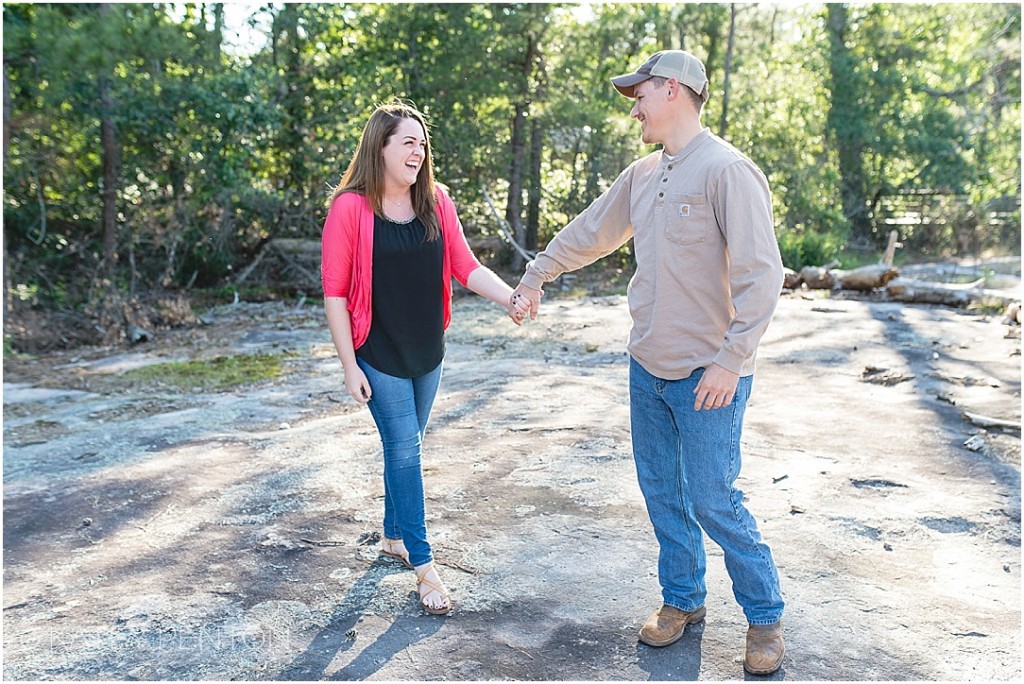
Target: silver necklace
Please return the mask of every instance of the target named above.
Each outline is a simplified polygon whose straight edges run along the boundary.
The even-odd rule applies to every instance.
[[[411,209],[411,200],[408,198],[404,201],[400,203],[390,199],[385,194],[384,198],[385,202],[393,205],[400,210],[407,206]],[[390,222],[401,225],[411,223],[416,217],[415,211],[412,216],[404,220],[397,220],[388,215],[385,209],[385,216]]]

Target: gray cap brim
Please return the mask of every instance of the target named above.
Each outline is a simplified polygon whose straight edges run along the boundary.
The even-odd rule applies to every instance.
[[[611,81],[615,88],[624,96],[630,98],[634,98],[634,90],[635,86],[651,78],[651,74],[646,74],[634,72],[611,78]]]

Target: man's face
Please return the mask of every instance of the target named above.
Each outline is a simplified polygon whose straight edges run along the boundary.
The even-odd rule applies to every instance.
[[[671,85],[667,83],[660,88],[655,87],[653,79],[648,79],[634,87],[634,105],[629,115],[637,119],[641,125],[642,141],[648,145],[663,142],[663,128],[667,119],[668,103],[667,94]]]

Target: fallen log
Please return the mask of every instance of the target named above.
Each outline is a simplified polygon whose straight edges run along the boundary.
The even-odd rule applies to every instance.
[[[1004,311],[1004,317],[1001,322],[1005,325],[1021,325],[1021,302],[1016,301],[1007,305]]]
[[[886,290],[893,300],[909,303],[941,304],[958,307],[966,307],[975,302],[985,302],[1005,306],[1020,300],[1020,296],[1000,291],[977,287],[975,282],[965,285],[958,285],[921,281],[904,278],[896,278],[886,284]]]
[[[801,278],[800,274],[788,268],[784,268],[784,276],[783,287],[786,289],[793,290],[799,287],[801,282]]]
[[[319,260],[321,253],[321,240],[316,240],[296,238],[276,238],[271,240],[268,244],[273,250],[280,254],[291,256],[292,258],[299,257],[307,257]]]
[[[823,266],[804,266],[799,273],[799,283],[803,284],[809,289],[833,289],[835,282],[835,276],[830,272],[832,268],[838,266],[840,262],[833,261]]]
[[[875,264],[848,271],[838,271],[834,272],[837,288],[847,290],[868,291],[884,287],[899,276],[899,271],[894,266],[883,264]]]
[[[866,291],[881,288],[899,275],[898,269],[890,265],[880,264],[869,265],[848,271],[833,269],[840,264],[837,260],[820,267],[806,266],[796,276],[793,286],[787,273],[785,282],[787,287],[794,287],[802,283],[809,289],[840,289]]]

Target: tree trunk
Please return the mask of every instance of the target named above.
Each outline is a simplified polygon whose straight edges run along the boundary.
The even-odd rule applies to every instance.
[[[7,65],[5,60],[4,66],[3,81],[3,164],[6,169],[6,157],[10,142],[11,112],[12,107],[9,82],[7,75]]]
[[[706,23],[706,33],[708,37],[706,57],[704,61],[710,83],[716,82],[711,75],[716,72],[721,48],[721,36],[724,20],[723,7],[719,5],[706,5],[709,14]]]
[[[225,18],[224,17],[224,3],[216,3],[213,5],[214,21],[214,26],[212,39],[211,56],[212,60],[215,65],[219,65],[221,60],[221,55],[223,47]]]
[[[589,137],[587,170],[587,174],[583,197],[580,206],[589,206],[601,193],[600,182],[600,170],[602,165],[598,163],[605,150],[607,137],[602,123],[600,128],[594,130]]]
[[[299,5],[288,3],[281,8],[281,29],[285,35],[283,56],[284,72],[281,88],[283,95],[283,108],[285,115],[282,141],[287,161],[285,181],[287,190],[299,193],[296,202],[301,203],[306,185],[306,172],[305,163],[306,153],[303,126],[306,111],[302,91],[301,40],[299,32]]]
[[[539,222],[541,195],[541,173],[544,131],[541,122],[536,118],[531,121],[531,139],[530,143],[528,177],[529,176],[527,218],[525,232],[525,240],[522,245],[526,250],[535,251],[538,245]]]
[[[830,46],[829,61],[829,85],[831,93],[827,124],[832,144],[838,150],[841,194],[844,214],[851,225],[854,237],[871,238],[872,228],[867,202],[863,163],[863,153],[866,143],[864,127],[864,117],[859,110],[858,99],[863,91],[857,80],[855,58],[845,44],[849,28],[847,6],[843,4],[827,4],[827,23]]]
[[[524,241],[524,229],[522,219],[522,205],[524,142],[526,122],[526,105],[517,102],[514,109],[511,140],[512,154],[509,176],[509,187],[505,218],[512,229],[512,237],[518,244],[522,245]],[[514,251],[512,257],[512,268],[517,271],[524,267],[524,261],[518,253]]]
[[[691,25],[695,22],[690,21],[688,14],[691,6],[686,4],[673,4],[672,22],[677,31],[676,39],[678,49],[683,50],[687,50],[686,41],[686,27]]]
[[[512,238],[521,248],[526,242],[526,233],[522,216],[522,192],[524,188],[524,169],[528,117],[533,96],[531,92],[531,81],[541,59],[539,53],[539,32],[543,25],[543,6],[533,4],[530,8],[530,20],[526,30],[526,49],[521,66],[521,88],[514,106],[511,141],[511,160],[509,178],[509,193],[506,211],[506,220],[513,230]],[[519,271],[526,263],[519,250],[514,250],[512,257],[512,268]]]
[[[585,133],[580,131],[577,135],[571,158],[571,175],[569,183],[569,191],[566,203],[567,209],[570,213],[575,212],[578,205],[578,200],[580,188],[579,175],[579,160],[582,150],[582,144]]]
[[[719,131],[719,137],[725,139],[727,134],[728,111],[730,88],[730,81],[735,35],[736,3],[730,4],[730,18],[728,38],[723,81],[722,108]]]
[[[673,10],[670,5],[667,9],[657,8],[655,18],[656,44],[659,50],[668,50],[672,48],[672,20]]]
[[[7,76],[7,65],[5,60],[3,78],[3,165],[6,170],[6,157],[9,146],[11,123],[11,105],[10,86]],[[8,253],[9,240],[3,240],[4,248],[3,262],[4,310],[5,320],[11,320],[11,311],[13,303],[12,285],[10,271],[11,260]]]
[[[527,218],[524,240],[521,246],[532,252],[537,250],[539,233],[540,204],[542,200],[542,163],[545,128],[537,113],[539,106],[534,109],[534,115],[530,121],[530,143],[528,167],[528,195]],[[546,102],[547,90],[546,68],[544,55],[539,49],[539,38],[534,52],[535,58],[536,87],[533,96],[533,103],[541,106]]]
[[[101,114],[101,138],[103,165],[102,214],[104,262],[104,273],[109,279],[114,274],[117,256],[117,234],[116,209],[117,175],[118,171],[116,133],[114,122],[114,101],[109,77],[103,74],[99,79]],[[101,5],[101,12],[105,12],[109,5]]]

